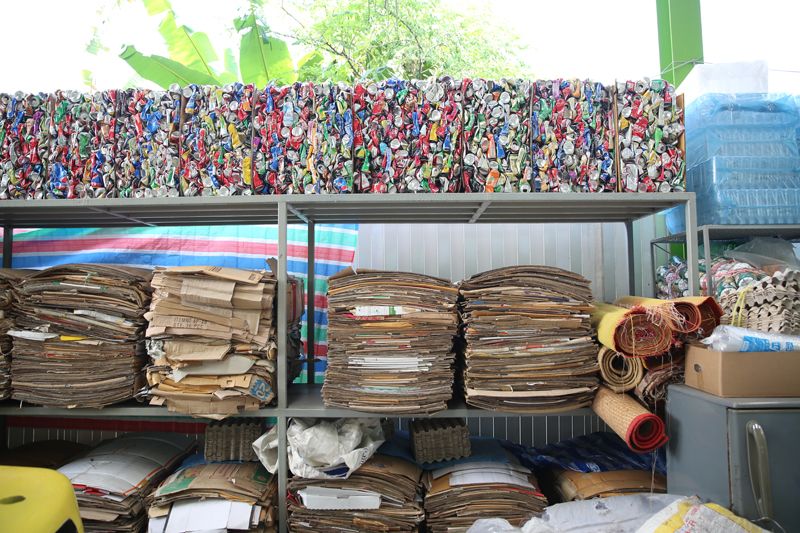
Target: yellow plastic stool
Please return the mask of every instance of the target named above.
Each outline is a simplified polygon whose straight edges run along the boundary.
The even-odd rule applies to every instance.
[[[84,532],[77,502],[72,485],[66,476],[56,471],[43,468],[15,467],[0,466],[0,523],[3,531],[13,531],[31,533],[53,533]]]

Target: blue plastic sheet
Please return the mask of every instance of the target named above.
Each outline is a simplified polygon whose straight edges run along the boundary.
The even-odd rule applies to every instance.
[[[692,169],[716,156],[757,157],[784,158],[798,157],[798,149],[795,125],[786,125],[757,127],[741,125],[708,127],[688,135],[686,140],[687,154],[687,169]]]
[[[744,125],[749,126],[773,126],[780,125],[798,127],[800,119],[800,115],[794,96],[780,93],[773,94],[763,93],[742,93],[732,94],[708,93],[699,97],[689,104],[685,111],[685,123],[687,134],[691,135],[702,128],[712,126]]]
[[[537,448],[527,447],[503,440],[503,446],[519,458],[524,465],[532,469],[555,468],[588,473],[619,470],[642,470],[653,471],[666,475],[666,454],[664,446],[651,453],[641,454],[632,451],[618,435],[608,432],[597,432]]]
[[[471,454],[469,457],[432,463],[416,463],[411,446],[410,435],[408,431],[400,430],[395,430],[393,439],[387,441],[378,449],[377,453],[403,458],[416,464],[425,469],[437,469],[464,463],[479,462],[492,462],[508,464],[510,461],[499,439],[488,437],[470,437]]]

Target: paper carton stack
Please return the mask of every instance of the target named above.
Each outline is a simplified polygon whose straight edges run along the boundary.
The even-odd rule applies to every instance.
[[[468,404],[486,409],[524,413],[567,410],[589,405],[598,386],[597,346],[593,340],[588,311],[594,309],[590,282],[580,275],[554,267],[538,266],[518,266],[501,268],[473,276],[460,284],[459,293],[462,299],[460,307],[466,342],[462,359],[464,386]]]
[[[136,433],[103,443],[84,456],[58,469],[73,485],[85,531],[90,532],[129,532],[138,533],[144,527],[146,516],[143,499],[153,488],[191,453],[196,445],[195,439],[187,436],[167,433]]]
[[[417,533],[424,518],[421,478],[424,472],[418,465],[404,459],[377,454],[369,459],[346,479],[334,479],[318,480],[295,477],[289,484],[289,531],[299,533],[340,533],[344,531],[396,531]]]
[[[229,461],[254,461],[258,460],[257,456],[253,447],[253,442],[261,436],[264,431],[264,419],[256,418],[235,418],[222,421],[213,421],[207,426],[205,436],[205,447],[204,454],[206,462]]]
[[[170,411],[218,419],[246,410],[255,410],[267,404],[274,398],[277,349],[277,324],[274,308],[277,279],[270,273],[220,267],[200,266],[157,269],[152,280],[154,291],[153,299],[148,313],[147,348],[152,361],[146,372],[152,405],[166,404]],[[290,342],[290,369],[299,374],[299,342]],[[290,328],[298,341],[297,328],[302,309],[290,309]]]
[[[260,463],[247,461],[239,463],[207,463],[201,453],[188,458],[171,476],[162,481],[158,487],[147,499],[149,522],[149,533],[174,533],[205,532],[226,533],[230,531],[247,531],[254,532],[275,531],[275,503],[277,492],[277,477],[268,473]]]
[[[25,270],[0,268],[0,400],[9,398],[11,394],[11,359],[12,339],[7,333],[10,329],[14,329],[15,325],[12,306],[13,300],[13,287],[17,285],[25,275],[31,274],[35,271]]]
[[[54,407],[101,407],[132,398],[136,389],[136,379],[145,361],[144,336],[146,321],[143,317],[150,302],[150,271],[114,265],[84,264],[69,264],[49,268],[26,277],[15,289],[16,329],[8,332],[13,338],[11,375],[13,399]]]
[[[445,410],[452,393],[454,354],[452,350],[453,337],[457,334],[458,317],[456,308],[457,290],[449,281],[412,273],[362,270],[357,273],[348,268],[329,278],[328,301],[328,366],[322,392],[325,404],[367,412],[390,414],[431,414]]]
[[[721,324],[730,325],[772,333],[800,335],[800,271],[787,269],[783,272],[777,272],[772,276],[761,280],[752,285],[725,294],[719,301],[724,313],[721,319]]]
[[[466,463],[426,472],[427,492],[424,503],[429,531],[433,533],[465,533],[476,520],[483,518],[502,518],[519,527],[520,521],[532,514],[541,512],[548,503],[541,491],[537,480],[529,469],[512,460],[508,463],[484,462]]]
[[[469,429],[463,419],[451,418],[439,418],[429,419],[414,419],[409,424],[410,441],[415,461],[420,464],[457,459],[469,456],[471,452]]]

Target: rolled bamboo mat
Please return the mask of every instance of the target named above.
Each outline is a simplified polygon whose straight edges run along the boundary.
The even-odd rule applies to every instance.
[[[654,371],[683,362],[685,358],[685,352],[683,348],[679,349],[674,349],[665,354],[658,356],[650,357],[641,359],[644,368],[649,371]]]
[[[667,352],[672,344],[672,332],[666,324],[652,321],[643,308],[633,309],[627,309],[604,303],[596,303],[596,308],[590,312],[591,318],[591,326],[597,330],[599,342],[626,357],[646,357],[658,355]]]
[[[654,450],[666,443],[668,439],[664,432],[664,423],[659,417],[651,413],[630,396],[626,394],[617,394],[602,384],[598,389],[592,407],[595,413],[623,439],[634,452],[641,453],[646,453]]]
[[[614,305],[626,307],[630,307],[643,306],[662,317],[668,323],[670,328],[679,333],[691,333],[695,331],[700,327],[701,319],[701,314],[697,305],[687,301],[665,300],[632,296],[621,296],[614,301]]]
[[[642,359],[634,358],[626,358],[607,347],[601,346],[598,355],[598,359],[602,379],[608,387],[617,393],[627,392],[634,389],[644,377],[644,368],[642,363]]]
[[[696,305],[699,309],[701,314],[700,329],[703,336],[707,336],[711,334],[716,326],[720,325],[720,320],[723,314],[722,310],[718,303],[711,297],[685,297],[677,299],[671,301],[676,302],[684,302]]]

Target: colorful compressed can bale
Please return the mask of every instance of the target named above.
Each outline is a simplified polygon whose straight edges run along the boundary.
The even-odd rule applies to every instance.
[[[251,179],[252,168],[251,145],[251,125],[253,101],[253,86],[236,82],[219,87],[190,85],[182,90],[185,103],[183,107],[183,123],[181,127],[181,188],[184,196],[227,196],[252,194]]]
[[[683,123],[683,110],[676,103],[674,87],[664,80],[645,78],[637,81],[617,82],[617,106],[619,117],[619,144],[620,174],[622,190],[629,192],[683,192],[685,188],[685,155],[678,145],[681,136],[685,129]]]
[[[126,198],[179,197],[179,178],[180,174],[179,139],[181,88],[175,83],[166,91],[135,89],[124,89],[118,94],[119,110],[116,138],[116,153],[117,161],[116,178],[117,196]]]
[[[614,167],[614,144],[615,123],[612,98],[607,89],[601,84],[590,80],[568,79],[538,80],[533,86],[532,109],[532,120],[535,132],[532,145],[534,176],[532,189],[536,192],[613,192],[616,187]]]
[[[48,110],[50,97],[47,93],[27,94],[18,91],[13,94],[0,94],[0,199],[40,199],[44,197],[47,177],[47,164],[49,149],[49,117]]]
[[[472,80],[465,80],[464,97],[463,158],[464,188],[466,192],[529,192],[531,188],[532,171],[530,155],[531,137],[531,83],[525,80],[515,79],[486,80],[477,78]]]
[[[305,138],[305,133],[300,122],[300,109],[297,104],[299,84],[280,87],[270,84],[260,92],[255,108],[254,120],[256,133],[254,140],[256,177],[254,182],[257,194],[284,194],[301,193],[303,188],[298,188],[294,180],[297,176],[292,168],[299,160],[299,150]]]
[[[353,125],[352,110],[350,105],[351,87],[343,82],[335,83],[327,82],[313,86],[314,101],[307,134],[308,153],[306,157],[312,180],[304,186],[305,193],[328,194],[346,194],[354,192],[352,151],[353,141]]]

